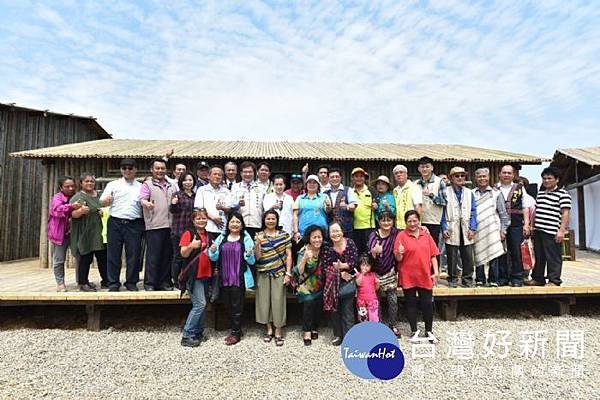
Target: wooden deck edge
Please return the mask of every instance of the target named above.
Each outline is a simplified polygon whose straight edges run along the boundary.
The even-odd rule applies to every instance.
[[[0,305],[11,303],[27,302],[50,303],[94,304],[161,303],[189,303],[189,297],[186,293],[181,299],[179,292],[120,292],[116,293],[108,292],[85,293],[75,292],[70,293],[42,292],[0,292]],[[438,287],[434,288],[434,297],[441,298],[468,299],[472,298],[533,297],[554,297],[580,295],[600,295],[600,286],[576,286],[566,287],[528,287],[514,288],[510,287],[490,288],[456,288]],[[246,298],[252,300],[255,296],[255,291],[247,291]],[[293,300],[295,296],[288,292],[288,300]],[[398,297],[403,297],[402,289],[398,289]]]

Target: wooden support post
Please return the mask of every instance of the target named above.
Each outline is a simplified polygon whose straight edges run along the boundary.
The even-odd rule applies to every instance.
[[[458,301],[456,300],[446,300],[441,303],[441,316],[443,320],[450,321],[456,321],[457,317]]]
[[[88,318],[87,323],[87,329],[91,331],[95,331],[96,332],[102,330],[102,322],[101,305],[95,304],[89,304],[85,306]]]
[[[40,233],[39,238],[39,260],[41,268],[49,268],[48,246],[47,233],[49,202],[49,165],[45,162],[43,162],[43,174],[41,196],[42,196]]]
[[[575,297],[568,297],[564,298],[557,299],[552,301],[552,306],[551,315],[557,316],[570,315],[570,306],[575,304]]]
[[[587,239],[586,241],[585,207],[584,190],[584,186],[577,186],[577,197],[578,217],[578,221],[579,237],[578,235],[579,243],[579,249],[584,251],[587,247],[586,245]]]

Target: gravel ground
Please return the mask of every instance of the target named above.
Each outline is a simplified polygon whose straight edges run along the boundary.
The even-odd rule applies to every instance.
[[[338,399],[355,398],[482,399],[521,398],[596,399],[600,396],[597,387],[600,346],[600,312],[587,312],[574,316],[558,317],[521,313],[513,318],[505,316],[491,318],[495,312],[461,315],[456,322],[435,321],[434,330],[440,341],[435,348],[437,353],[434,359],[413,359],[407,339],[408,329],[404,330],[400,345],[406,357],[406,368],[399,377],[391,381],[369,381],[356,378],[346,370],[340,358],[340,349],[329,344],[331,330],[323,328],[319,339],[310,347],[303,347],[298,326],[290,326],[284,347],[280,348],[262,342],[262,331],[255,325],[248,329],[242,341],[237,346],[227,347],[222,342],[225,332],[208,330],[209,340],[197,348],[184,348],[179,345],[180,333],[176,325],[159,328],[116,330],[112,328],[96,333],[83,330],[35,329],[12,328],[0,331],[0,399],[50,398],[55,399],[107,399],[118,398],[141,399],[194,398],[321,398]],[[584,354],[582,359],[565,358],[557,359],[555,332],[564,330],[584,331]],[[545,357],[526,358],[519,355],[519,333],[528,330],[546,330],[548,339]],[[483,346],[486,331],[496,332],[500,330],[512,331],[510,352],[507,358],[496,356],[485,358]],[[450,332],[471,332],[475,339],[473,360],[462,360],[446,356],[450,350]]]

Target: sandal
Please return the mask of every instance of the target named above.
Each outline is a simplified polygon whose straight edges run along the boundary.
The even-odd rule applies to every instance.
[[[276,336],[274,337],[275,341],[275,345],[278,347],[280,347],[284,345],[284,338],[281,336]]]
[[[263,342],[265,343],[269,343],[273,340],[274,336],[274,334],[273,333],[269,334],[267,333],[263,338]]]

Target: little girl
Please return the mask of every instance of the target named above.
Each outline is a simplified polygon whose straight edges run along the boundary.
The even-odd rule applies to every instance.
[[[360,272],[356,274],[357,296],[357,308],[360,322],[369,321],[379,322],[379,304],[377,294],[377,290],[379,286],[379,280],[376,274],[371,271],[370,257],[366,254],[359,257],[359,268]]]

